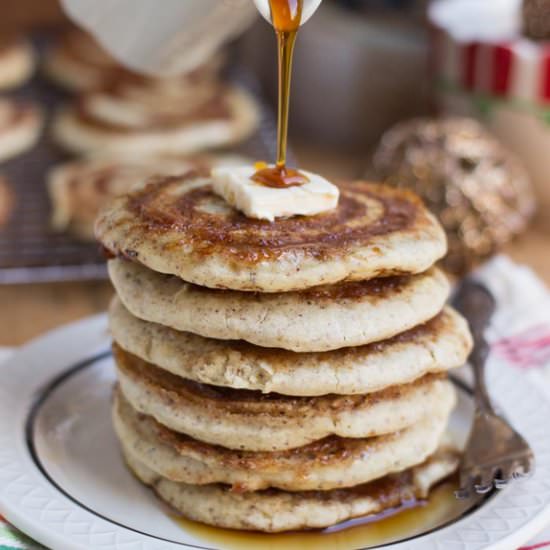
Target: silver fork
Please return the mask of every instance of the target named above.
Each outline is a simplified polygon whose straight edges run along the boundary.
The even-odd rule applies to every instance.
[[[460,467],[460,487],[456,494],[457,498],[469,498],[473,492],[483,494],[495,487],[500,490],[512,480],[530,475],[534,468],[534,454],[525,439],[513,429],[510,424],[494,411],[485,385],[484,368],[490,349],[484,337],[484,332],[495,309],[495,301],[489,290],[481,284],[470,279],[466,279],[459,288],[453,300],[454,307],[463,314],[468,321],[473,335],[474,346],[469,359],[474,375],[474,392],[475,410],[473,422]]]

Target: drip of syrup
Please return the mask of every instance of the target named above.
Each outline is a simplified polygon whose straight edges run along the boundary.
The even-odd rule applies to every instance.
[[[207,544],[213,544],[228,550],[318,550],[322,549],[339,550],[353,550],[359,548],[369,548],[405,539],[427,531],[445,523],[451,518],[459,516],[464,506],[464,501],[457,501],[454,497],[455,483],[447,482],[434,489],[431,493],[428,501],[412,502],[401,507],[382,514],[351,520],[324,530],[317,530],[276,534],[267,534],[218,528],[208,526],[178,517],[174,519],[186,532]]]
[[[301,185],[307,182],[308,178],[297,170],[286,167],[286,158],[288,127],[288,119],[293,52],[298,29],[302,18],[303,0],[269,0],[272,22],[276,33],[278,48],[278,111],[277,144],[277,161],[274,167],[265,167],[257,170],[252,179],[256,182],[269,187],[283,188]]]
[[[255,163],[256,172],[251,179],[267,187],[284,188],[302,185],[308,181],[308,178],[297,170],[277,165],[274,167],[270,167],[264,162],[260,161]]]

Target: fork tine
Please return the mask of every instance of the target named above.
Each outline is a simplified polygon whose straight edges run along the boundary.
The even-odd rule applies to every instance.
[[[456,498],[462,500],[467,499],[471,496],[472,492],[473,479],[469,470],[461,470],[460,472],[459,489],[455,493]]]
[[[534,458],[532,455],[528,455],[519,460],[521,466],[523,470],[523,477],[527,477],[531,476],[534,472]]]
[[[533,472],[533,461],[532,457],[527,456],[516,461],[513,474],[514,479],[519,479],[526,478],[531,476]]]
[[[502,479],[499,474],[499,476],[495,478],[494,482],[494,486],[498,489],[504,489],[508,484],[510,482],[510,478],[504,479]]]
[[[504,488],[514,477],[514,473],[516,465],[516,461],[506,461],[499,465],[499,474],[496,481],[495,486],[498,488]]]
[[[454,492],[456,498],[460,500],[464,500],[470,498],[471,492],[467,487],[462,487],[462,485],[459,489]]]
[[[493,482],[497,469],[489,467],[487,468],[482,468],[480,474],[476,480],[475,489],[476,493],[480,494],[484,494],[490,491],[493,487]]]
[[[532,472],[529,462],[525,462],[524,460],[520,460],[516,462],[516,463],[513,475],[515,479],[522,479],[530,476]]]

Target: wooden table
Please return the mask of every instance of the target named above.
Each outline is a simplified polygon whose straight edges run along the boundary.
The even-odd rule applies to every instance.
[[[89,282],[87,283],[61,283],[37,285],[20,285],[0,286],[0,346],[12,346],[19,345],[47,330],[62,324],[105,310],[113,291],[108,282]],[[541,218],[525,234],[506,249],[513,259],[531,266],[550,286],[550,228]],[[302,166],[313,169],[330,177],[355,177],[361,174],[366,160],[353,155],[336,154],[311,147],[305,144],[297,144],[294,148]]]

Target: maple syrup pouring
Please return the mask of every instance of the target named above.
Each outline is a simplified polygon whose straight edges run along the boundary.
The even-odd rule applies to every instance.
[[[308,178],[297,170],[286,167],[286,158],[290,93],[293,52],[298,29],[301,21],[303,4],[303,0],[269,0],[272,20],[277,39],[278,49],[278,116],[277,139],[277,161],[275,167],[265,167],[256,171],[252,178],[256,182],[269,187],[282,188],[302,185],[307,182]]]

